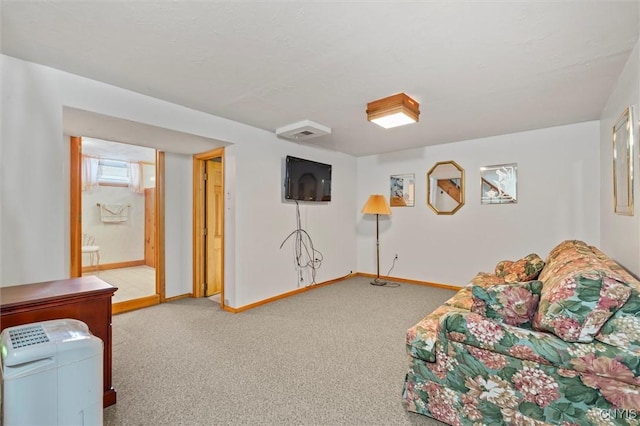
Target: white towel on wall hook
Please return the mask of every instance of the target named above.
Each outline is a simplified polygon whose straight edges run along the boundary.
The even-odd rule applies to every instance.
[[[100,204],[101,221],[105,223],[118,223],[127,221],[128,217],[128,204]]]

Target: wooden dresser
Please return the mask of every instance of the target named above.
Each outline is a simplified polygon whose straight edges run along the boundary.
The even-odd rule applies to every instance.
[[[0,330],[13,326],[49,320],[67,318],[77,319],[87,324],[92,334],[101,339],[104,343],[103,364],[103,384],[104,388],[103,403],[106,407],[116,403],[116,392],[112,385],[112,297],[117,288],[94,276],[76,278],[6,287],[0,288]]]

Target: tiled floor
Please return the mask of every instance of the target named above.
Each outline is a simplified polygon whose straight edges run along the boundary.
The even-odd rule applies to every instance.
[[[85,273],[84,275],[95,275],[108,283],[119,288],[115,293],[112,302],[115,303],[153,295],[155,294],[155,269],[147,266],[132,267],[106,270],[102,271]]]

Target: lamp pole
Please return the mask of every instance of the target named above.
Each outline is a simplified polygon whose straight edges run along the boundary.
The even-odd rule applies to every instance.
[[[380,280],[379,261],[379,214],[376,214],[376,240],[377,260],[377,276],[376,280]]]
[[[379,238],[379,214],[387,215],[391,215],[391,211],[383,195],[374,194],[370,196],[362,210],[362,213],[369,214],[375,214],[376,218],[376,276],[374,280],[370,282],[373,285],[383,286],[388,283],[380,280],[380,252],[379,247],[380,243]]]
[[[376,213],[376,256],[377,274],[376,278],[372,281],[371,282],[370,284],[379,286],[383,286],[387,284],[386,282],[382,281],[380,281],[380,272],[379,267],[380,269],[379,250],[379,215],[380,214]]]

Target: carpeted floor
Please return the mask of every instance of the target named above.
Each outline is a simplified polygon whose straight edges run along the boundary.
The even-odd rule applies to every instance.
[[[451,296],[452,291],[404,283],[398,287],[377,287],[369,285],[369,279],[355,278],[281,300],[238,314],[225,312],[207,298],[181,300],[114,316],[113,321],[113,382],[117,392],[118,403],[104,410],[104,425],[111,425],[438,425],[443,424],[427,417],[407,412],[401,398],[403,381],[408,365],[404,344],[404,331]]]

